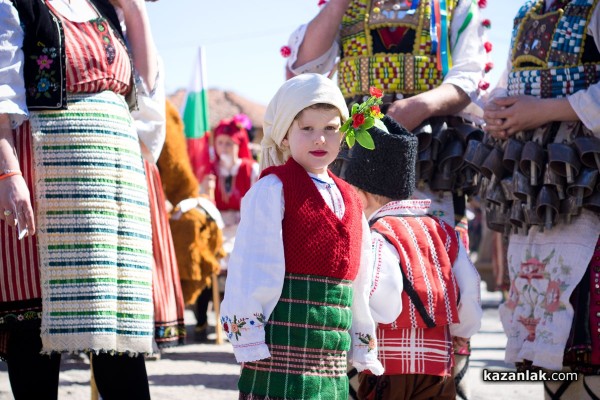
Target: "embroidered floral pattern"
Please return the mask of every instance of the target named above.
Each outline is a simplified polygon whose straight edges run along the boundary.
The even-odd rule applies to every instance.
[[[42,42],[38,44],[41,48],[41,53],[31,55],[30,58],[36,62],[38,69],[34,82],[28,88],[30,95],[37,99],[42,96],[49,98],[52,97],[50,93],[58,90],[59,86],[56,77],[56,71],[51,70],[51,67],[58,55],[57,49],[53,47],[49,48],[44,46]]]
[[[106,20],[103,18],[99,18],[93,22],[96,29],[100,35],[105,49],[106,57],[108,64],[111,65],[113,64],[116,56],[116,50],[112,42],[112,38],[111,38]]]
[[[522,310],[516,319],[526,330],[527,334],[526,341],[533,342],[537,338],[552,337],[549,332],[545,332],[547,323],[551,321],[555,312],[566,310],[566,305],[560,299],[561,295],[568,287],[562,279],[555,278],[562,275],[567,276],[571,273],[571,267],[564,264],[561,256],[555,261],[555,250],[553,250],[544,258],[528,254],[520,264],[514,278],[511,283],[511,287],[506,305],[511,310],[518,308]]]
[[[367,351],[369,352],[375,349],[376,347],[376,341],[374,337],[369,334],[365,334],[358,332],[360,333],[356,333],[361,344],[358,344],[359,347],[367,347]]]
[[[233,317],[225,316],[221,317],[221,322],[224,330],[229,340],[238,340],[243,334],[251,329],[262,328],[266,322],[264,315],[261,313],[256,313],[251,317],[240,318],[235,315]]]
[[[47,55],[40,55],[37,60],[37,63],[40,69],[40,70],[45,69],[50,69],[50,66],[53,62],[52,58],[51,60]]]
[[[42,318],[42,313],[37,311],[27,311],[13,314],[6,314],[0,318],[0,325],[7,323],[11,321],[17,321],[21,322],[24,321],[28,321]]]

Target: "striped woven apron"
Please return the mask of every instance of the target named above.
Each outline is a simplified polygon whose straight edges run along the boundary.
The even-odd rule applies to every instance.
[[[244,363],[238,385],[240,392],[240,399],[248,400],[267,399],[348,399],[348,383],[346,361],[347,353],[351,345],[349,330],[352,322],[351,307],[353,292],[351,281],[321,276],[286,274],[280,299],[267,324],[266,331],[266,341],[271,354],[270,358],[254,362]]]
[[[30,121],[33,140],[36,188],[35,201],[43,303],[42,332],[43,352],[80,350],[85,349],[148,354],[152,349],[153,322],[152,283],[152,243],[148,191],[136,132],[125,99],[110,90],[95,94],[70,94],[68,111],[44,111],[32,113]]]

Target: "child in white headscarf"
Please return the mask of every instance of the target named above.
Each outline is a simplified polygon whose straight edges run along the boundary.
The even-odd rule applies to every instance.
[[[368,303],[370,284],[369,262],[371,245],[368,225],[362,213],[360,200],[350,186],[327,171],[329,164],[335,160],[343,135],[339,129],[348,118],[348,110],[343,97],[335,83],[319,74],[304,74],[285,82],[269,104],[265,116],[261,160],[262,176],[242,200],[241,219],[234,248],[230,258],[228,276],[221,311],[221,321],[234,350],[237,361],[243,363],[239,383],[240,399],[267,399],[348,398],[347,359],[360,371],[367,369],[378,376],[384,371],[377,357],[375,327]]]

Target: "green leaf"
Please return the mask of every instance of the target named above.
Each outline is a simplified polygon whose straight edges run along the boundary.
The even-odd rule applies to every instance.
[[[358,103],[354,103],[352,106],[351,113],[351,115],[355,114],[357,111],[359,107],[359,104]]]
[[[355,140],[356,142],[355,136],[351,135],[347,135],[346,138],[346,142],[350,148],[355,144]]]
[[[350,118],[348,119],[347,119],[345,123],[341,126],[340,131],[343,132],[347,132],[352,122],[352,119]]]
[[[387,133],[389,133],[387,128],[383,122],[383,121],[379,119],[375,119],[374,126],[375,126],[381,130]]]
[[[363,147],[371,150],[375,149],[374,141],[373,140],[370,134],[365,130],[360,129],[356,133],[356,141]]]
[[[367,117],[365,120],[365,122],[361,125],[361,129],[367,130],[374,126],[375,124],[375,118],[371,117]]]

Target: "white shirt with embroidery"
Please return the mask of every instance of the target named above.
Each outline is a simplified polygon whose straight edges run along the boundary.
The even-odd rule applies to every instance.
[[[235,245],[229,260],[228,273],[225,290],[225,297],[221,305],[221,321],[231,321],[236,316],[242,315],[247,316],[262,315],[267,321],[280,298],[284,282],[285,266],[282,225],[285,207],[283,192],[283,184],[277,176],[272,174],[264,177],[251,187],[242,200],[241,209],[241,219],[237,232]],[[359,371],[367,369],[378,375],[383,374],[383,367],[377,358],[377,350],[370,350],[359,341],[354,333],[358,332],[375,337],[375,324],[369,308],[369,293],[371,285],[371,243],[369,227],[363,216],[360,268],[353,283],[352,324],[350,331],[352,342],[351,348],[348,354],[349,362]],[[258,323],[254,324],[246,323],[244,335],[229,338],[233,345],[235,357],[238,362],[246,362],[269,358],[270,353],[265,341],[264,325]],[[329,208],[340,218],[344,216],[345,208],[340,191],[329,176],[309,174]]]

